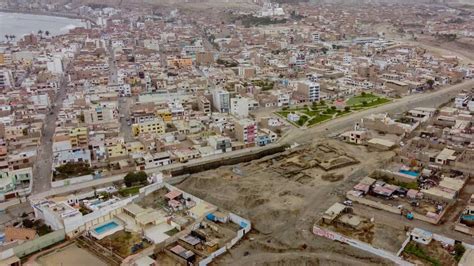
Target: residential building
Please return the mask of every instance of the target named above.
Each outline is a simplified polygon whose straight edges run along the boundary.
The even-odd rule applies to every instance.
[[[256,141],[257,133],[257,125],[255,121],[248,119],[241,119],[235,123],[235,132],[237,140],[243,143],[248,146],[254,146]]]
[[[230,94],[229,92],[222,89],[216,89],[212,92],[213,98],[213,107],[219,112],[224,113],[228,113],[230,110]]]

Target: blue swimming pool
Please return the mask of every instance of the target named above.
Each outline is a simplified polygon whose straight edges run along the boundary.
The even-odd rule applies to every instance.
[[[474,221],[474,215],[462,215],[462,218],[463,220]]]
[[[98,234],[102,234],[106,232],[119,226],[115,221],[112,221],[102,225],[95,228],[94,227],[94,231]]]
[[[418,177],[419,175],[419,173],[415,171],[403,170],[399,170],[400,173],[408,175],[415,177]]]

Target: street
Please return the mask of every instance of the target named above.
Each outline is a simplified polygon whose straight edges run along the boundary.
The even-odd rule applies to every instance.
[[[118,111],[120,116],[119,120],[121,125],[120,126],[120,135],[124,137],[125,142],[129,142],[133,140],[130,123],[131,123],[130,112],[130,108],[133,104],[135,99],[132,95],[132,97],[124,96],[126,97],[120,97],[118,103]],[[109,61],[108,59],[110,73],[109,80],[109,84],[113,85],[117,85],[119,84],[117,67],[115,59],[115,54],[110,42],[107,47],[107,50],[109,54]]]
[[[55,132],[56,125],[55,124],[63,101],[67,95],[67,80],[65,76],[60,79],[60,84],[51,109],[51,112],[46,115],[43,126],[43,130],[37,154],[37,158],[33,167],[33,188],[32,194],[41,193],[39,192],[47,191],[51,188],[52,168],[53,158],[52,143],[52,139]]]

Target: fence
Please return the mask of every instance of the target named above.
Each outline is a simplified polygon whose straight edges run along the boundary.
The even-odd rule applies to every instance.
[[[382,249],[376,248],[368,244],[354,239],[348,238],[332,231],[325,229],[319,227],[315,225],[313,228],[313,233],[318,236],[324,237],[328,239],[341,242],[373,254],[392,261],[398,265],[407,266],[411,266],[413,264],[402,259],[396,255],[392,253]]]
[[[64,229],[60,229],[29,241],[23,243],[23,244],[13,247],[13,251],[16,256],[20,258],[35,252],[49,246],[64,240],[66,235]]]
[[[162,183],[154,183],[147,186],[143,187],[139,189],[139,194],[142,196],[146,196],[154,192],[155,191],[160,189],[164,187],[164,184]]]
[[[81,183],[93,180],[93,176],[91,175],[86,175],[84,176],[76,177],[62,180],[54,181],[51,182],[51,186],[54,188],[68,186],[74,184]]]

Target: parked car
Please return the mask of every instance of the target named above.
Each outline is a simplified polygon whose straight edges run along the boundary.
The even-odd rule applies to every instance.
[[[342,203],[347,206],[352,206],[353,204],[354,203],[350,200],[346,200]]]

